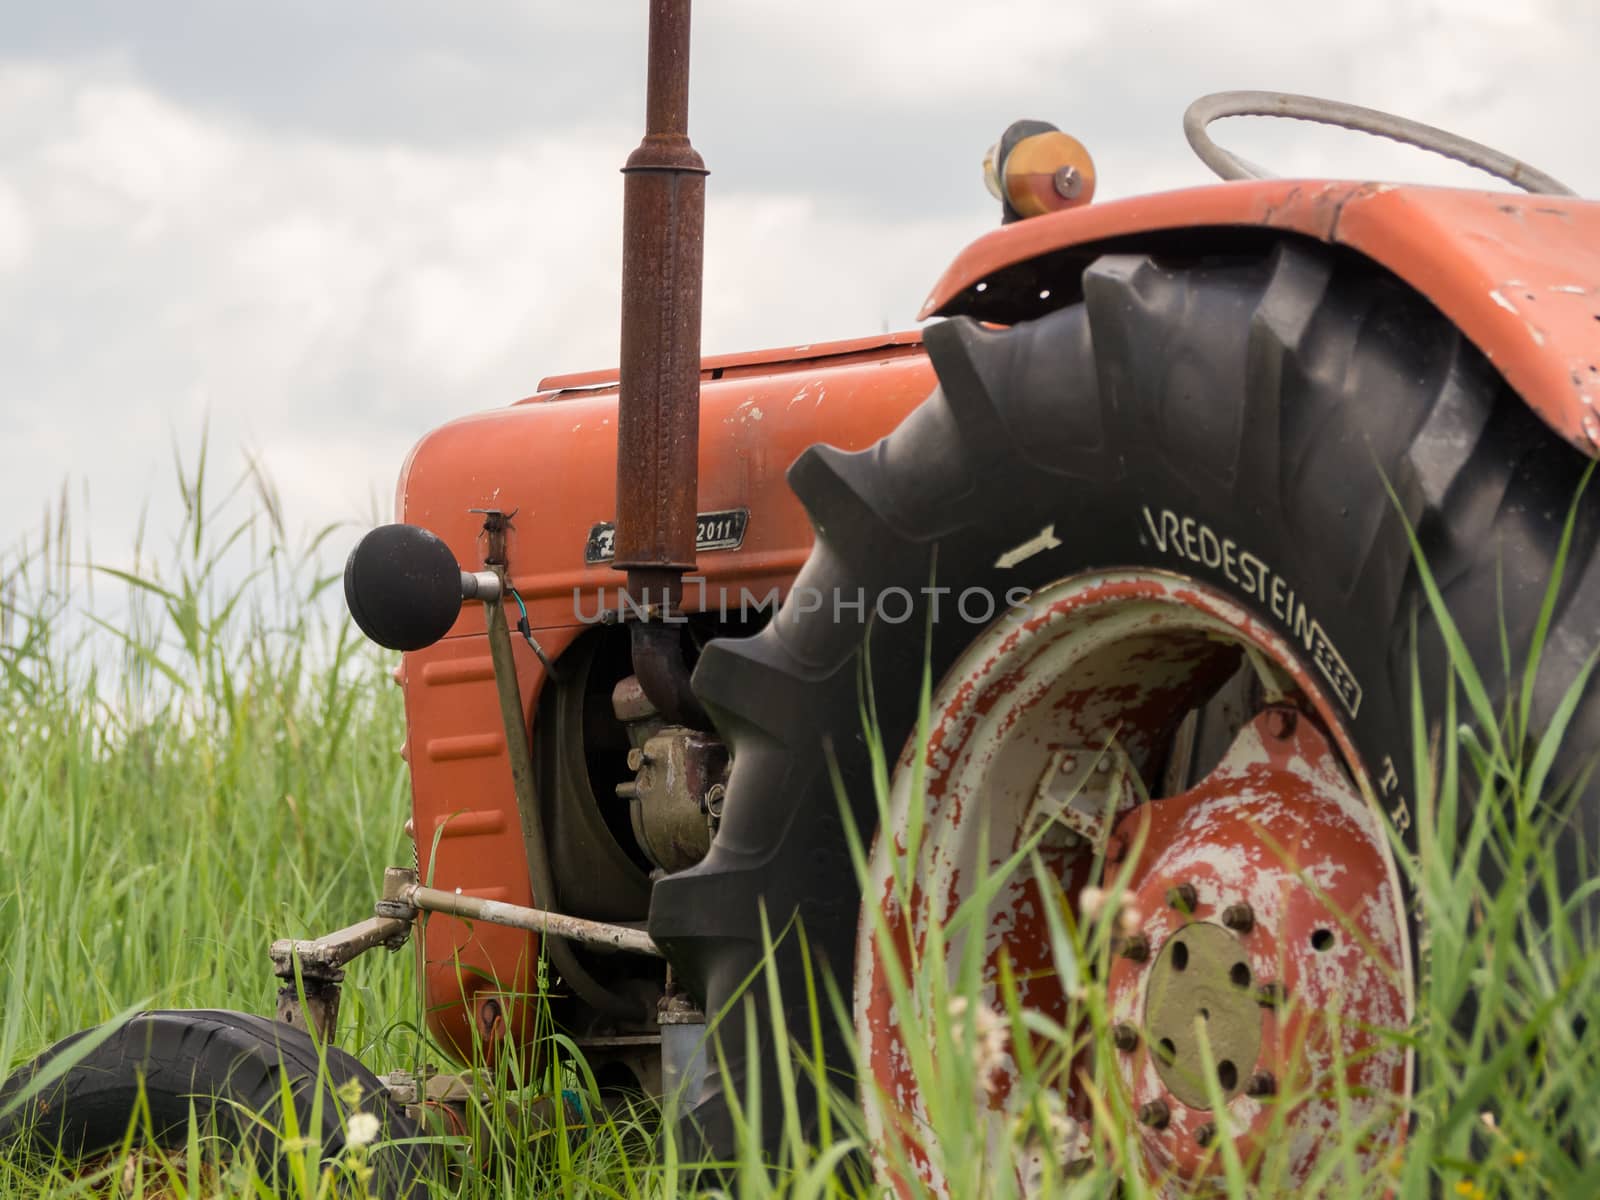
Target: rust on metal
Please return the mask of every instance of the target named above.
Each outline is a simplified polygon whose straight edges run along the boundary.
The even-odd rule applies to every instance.
[[[1273,1095],[1277,1090],[1275,1077],[1272,1072],[1263,1070],[1252,1073],[1245,1085],[1244,1090],[1246,1095],[1255,1098],[1261,1098]]]
[[[1405,989],[1406,938],[1381,831],[1317,720],[1301,714],[1285,737],[1279,709],[1267,709],[1245,725],[1220,763],[1189,791],[1154,801],[1124,820],[1123,835],[1142,844],[1129,878],[1129,903],[1147,908],[1152,966],[1114,963],[1107,981],[1111,1019],[1142,1025],[1141,1049],[1118,1059],[1123,1081],[1137,1102],[1158,1100],[1170,1107],[1170,1130],[1145,1140],[1147,1166],[1191,1185],[1217,1169],[1201,1137],[1216,1119],[1209,1098],[1212,1083],[1222,1095],[1235,1148],[1251,1171],[1277,1133],[1272,1113],[1258,1102],[1276,1093],[1313,1094],[1289,1118],[1299,1150],[1289,1166],[1291,1179],[1303,1186],[1321,1145],[1340,1136],[1339,1106],[1328,1101],[1336,1071],[1353,1092],[1374,1096],[1405,1096],[1410,1062],[1392,1032],[1404,1028],[1413,1005]],[[1376,1123],[1363,1160],[1376,1161],[1403,1137],[1403,1119]],[[1195,885],[1201,904],[1191,915],[1161,904],[1184,881]],[[1214,1075],[1206,1082],[1195,1024],[1205,1025]],[[1251,935],[1241,937],[1237,926],[1248,904]]]
[[[885,981],[889,955],[925,953],[929,931],[974,899],[974,883],[1026,844],[1067,897],[1078,897],[1080,923],[1112,935],[1107,987],[1111,1080],[1149,1120],[1138,1132],[1138,1163],[1162,1198],[1188,1195],[1221,1168],[1196,1140],[1207,1122],[1225,1128],[1208,1095],[1220,1087],[1229,1139],[1250,1173],[1270,1146],[1293,1140],[1289,1179],[1303,1186],[1322,1146],[1340,1133],[1336,1085],[1370,1098],[1407,1095],[1411,1060],[1393,1036],[1414,1013],[1403,902],[1381,827],[1356,780],[1360,762],[1322,689],[1281,636],[1231,600],[1191,580],[1155,572],[1121,571],[1068,578],[1041,590],[967,648],[932,698],[927,739],[909,738],[890,783],[891,805],[874,845],[858,929],[856,1031],[873,1088],[863,1089],[870,1137],[901,1140],[908,1159],[900,1194],[951,1193],[938,1164],[918,1156],[883,1105],[914,1113],[925,1100],[907,1046],[940,1014],[897,1012]],[[1159,777],[1173,732],[1241,672],[1272,671],[1296,713],[1291,731],[1267,709],[1241,727],[1225,757],[1197,781],[1130,807],[1105,840],[1124,851],[1114,876],[1081,845],[1054,845],[1037,823],[1040,778],[1067,776],[1058,760],[1063,746],[1115,746],[1143,779]],[[984,899],[983,989],[977,1001],[1002,1014],[1008,1001],[995,981],[1009,971],[1023,1005],[1066,1023],[1075,1019],[1053,958],[1036,875],[1019,871]],[[1368,1168],[1393,1151],[1405,1133],[1402,1107],[1389,1116],[1375,1101],[1360,1159]],[[1005,1052],[983,1078],[988,1119],[1001,1129],[1020,1066]],[[1059,1090],[1074,1120],[1092,1114],[1087,1088],[1075,1074]],[[1206,1054],[1194,1022],[1205,1022],[1214,1076],[1201,1082]],[[1271,982],[1277,1005],[1262,1008],[1260,987]],[[900,885],[908,860],[916,865],[910,894]],[[1293,1107],[1263,1100],[1269,1094],[1297,1097]]]
[[[667,721],[693,728],[709,729],[709,719],[690,687],[690,674],[683,654],[681,621],[668,620],[678,605],[677,590],[681,585],[681,577],[664,572],[646,571],[637,568],[629,571],[629,588],[641,599],[650,598],[652,615],[662,619],[649,619],[633,624],[631,630],[632,663],[641,689]],[[661,598],[660,606],[654,602],[658,594]]]
[[[482,535],[485,546],[483,563],[498,575],[503,575],[508,563],[507,534],[511,527],[511,520],[515,512],[509,513],[493,508],[469,508],[470,513],[483,516]]]
[[[1282,739],[1290,736],[1294,731],[1297,720],[1297,714],[1293,709],[1282,707],[1275,707],[1267,710],[1264,716],[1264,729],[1273,739]]]
[[[1158,1099],[1146,1102],[1140,1105],[1137,1115],[1140,1123],[1146,1126],[1156,1129],[1164,1129],[1170,1121],[1170,1111],[1167,1105]]]
[[[702,262],[706,168],[687,135],[690,10],[689,0],[653,0],[650,4],[646,134],[624,167],[624,241],[615,566],[629,571],[630,588],[676,588],[695,561]]]
[[[684,574],[695,565],[698,485],[701,296],[702,291],[705,167],[687,135],[690,0],[652,0],[650,7],[646,134],[625,167],[622,331],[619,376],[617,493],[614,566],[627,572],[629,592],[650,614],[632,630],[634,667],[645,693],[671,722],[704,727],[710,723],[689,688],[679,629],[667,623],[681,603]]]
[[[1192,883],[1181,882],[1168,889],[1167,902],[1170,907],[1186,914],[1192,914],[1198,906],[1198,898],[1196,889]]]
[[[296,984],[285,985],[278,990],[275,1009],[275,1018],[278,1022],[311,1034],[324,1044],[332,1043],[336,1033],[341,994],[340,983],[306,978]]]
[[[661,952],[643,930],[628,926],[596,921],[423,886],[416,883],[405,890],[404,899],[420,911],[435,912],[522,929],[611,949],[661,957]]]
[[[410,917],[385,910],[381,901],[378,915],[315,939],[281,939],[274,942],[269,950],[280,985],[276,999],[275,1014],[277,1021],[315,1034],[322,1041],[331,1043],[336,1033],[345,964],[379,945],[394,951],[407,942],[412,926]],[[391,867],[385,877],[385,899],[389,899]]]
[[[638,844],[652,862],[666,871],[680,871],[700,861],[710,848],[715,823],[707,801],[712,787],[727,775],[728,753],[722,742],[710,734],[678,726],[666,726],[630,752],[627,765],[637,776],[616,785],[616,796],[628,802],[632,827]]]
[[[1221,917],[1224,926],[1240,934],[1248,934],[1254,926],[1254,914],[1249,904],[1245,902],[1230,903],[1223,911]]]
[[[405,943],[410,933],[410,920],[380,914],[314,940],[281,939],[273,943],[270,952],[277,976],[287,981],[295,978],[297,972],[308,978],[324,978],[336,982],[342,978],[342,966],[369,950],[381,946],[393,949]]]

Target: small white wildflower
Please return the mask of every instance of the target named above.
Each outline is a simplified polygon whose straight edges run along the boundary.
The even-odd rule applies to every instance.
[[[975,1065],[985,1091],[992,1095],[996,1089],[994,1073],[1003,1067],[1006,1059],[1009,1039],[1009,1030],[1006,1021],[989,1007],[981,1006],[974,1010],[974,1022],[976,1041],[974,1049]]]
[[[381,1130],[381,1122],[376,1115],[365,1112],[357,1112],[349,1118],[346,1136],[346,1146],[359,1147],[371,1144],[378,1136]]]
[[[1129,936],[1141,930],[1143,925],[1143,917],[1140,911],[1132,904],[1125,904],[1119,909],[1116,920],[1117,933],[1122,936]]]
[[[971,1051],[975,1076],[984,1092],[993,1095],[998,1088],[994,1074],[1006,1065],[1009,1030],[1006,1020],[987,1005],[972,1005],[966,996],[958,995],[950,998],[947,1005],[947,1013],[954,1027],[952,1031],[957,1042]]]
[[[1085,924],[1092,924],[1097,921],[1104,909],[1106,900],[1106,892],[1102,888],[1094,886],[1086,886],[1079,892],[1078,903],[1080,919]]]
[[[1126,899],[1126,893],[1119,893],[1119,900],[1113,911],[1110,895],[1104,888],[1089,885],[1080,890],[1078,897],[1078,913],[1080,921],[1087,928],[1108,919],[1113,923],[1112,933],[1126,937],[1142,929],[1143,917],[1139,909]]]

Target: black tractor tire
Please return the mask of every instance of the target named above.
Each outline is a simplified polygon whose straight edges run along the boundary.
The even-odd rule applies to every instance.
[[[1204,581],[1294,641],[1282,594],[1210,552],[1225,539],[1252,555],[1305,606],[1327,637],[1320,654],[1295,652],[1340,695],[1362,694],[1345,725],[1397,826],[1412,821],[1411,668],[1416,653],[1431,713],[1439,714],[1448,667],[1406,536],[1409,520],[1491,693],[1506,696],[1500,628],[1518,653],[1528,644],[1587,460],[1548,429],[1433,305],[1369,262],[1311,243],[1282,241],[1263,253],[1187,260],[1112,254],[1090,264],[1066,306],[1005,329],[955,317],[924,332],[940,386],[889,435],[859,454],[816,445],[788,473],[815,526],[816,544],[787,604],[759,636],[711,643],[698,663],[693,685],[734,754],[722,825],[704,862],[655,885],[649,931],[710,1012],[721,1012],[763,959],[762,907],[776,935],[797,917],[811,951],[850,990],[860,898],[830,764],[836,765],[854,823],[869,840],[877,817],[861,714],[863,674],[869,673],[884,752],[892,761],[914,729],[924,662],[936,683],[980,629],[951,603],[963,589],[1033,589],[1081,572],[1118,568],[1170,570]],[[1600,637],[1600,493],[1583,494],[1533,711],[1541,728]],[[729,1079],[712,1072],[689,1120],[718,1157],[734,1150],[724,1086],[742,1088],[757,1066],[770,1094],[772,1040],[764,1023],[760,1063],[746,1061],[745,1011],[735,1006],[719,1028]],[[776,955],[790,1030],[809,1029],[793,937]],[[1591,690],[1575,715],[1565,744],[1574,752],[1596,745],[1600,712]],[[1049,526],[1060,544],[1003,569],[996,559]],[[840,1037],[827,1035],[827,1063],[846,1080],[853,1068]],[[1575,823],[1594,829],[1597,802],[1593,790],[1576,798]],[[1571,837],[1558,848],[1566,889],[1578,884]],[[917,605],[907,620],[901,598],[874,616],[873,598],[906,590]],[[952,588],[930,626],[928,584]],[[1569,753],[1556,774],[1572,779],[1581,764]]]
[[[419,1131],[393,1101],[379,1080],[348,1053],[330,1046],[321,1053],[306,1032],[251,1014],[214,1010],[144,1011],[122,1024],[55,1078],[34,1091],[34,1080],[97,1031],[88,1030],[66,1038],[17,1071],[0,1088],[0,1146],[5,1153],[32,1152],[47,1164],[59,1157],[72,1161],[121,1147],[133,1127],[135,1141],[175,1148],[183,1146],[192,1109],[203,1128],[254,1157],[262,1179],[280,1178],[280,1149],[275,1132],[285,1128],[284,1099],[292,1102],[301,1136],[319,1139],[325,1161],[336,1159],[346,1148],[345,1123],[357,1110],[378,1116],[382,1129],[370,1155],[372,1193],[387,1200],[425,1195],[426,1147],[413,1142]],[[353,1081],[360,1086],[360,1101],[352,1107],[335,1094]],[[149,1111],[148,1130],[139,1127],[134,1120],[141,1091]]]

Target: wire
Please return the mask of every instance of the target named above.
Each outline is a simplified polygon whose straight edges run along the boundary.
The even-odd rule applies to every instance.
[[[560,677],[555,665],[532,634],[527,608],[519,592],[508,584],[507,589],[510,595],[516,602],[520,615],[516,625],[518,631],[533,651],[550,678],[559,681]]]

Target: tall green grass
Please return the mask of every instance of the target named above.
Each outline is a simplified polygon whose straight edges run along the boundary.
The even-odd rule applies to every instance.
[[[64,502],[32,537],[0,554],[0,1072],[66,1035],[138,1007],[228,1007],[270,1013],[276,986],[265,951],[273,937],[322,933],[369,913],[383,866],[409,860],[406,778],[397,754],[403,719],[387,661],[361,641],[326,593],[336,576],[323,560],[328,530],[291,537],[267,477],[252,464],[217,495],[204,453],[176,473],[186,521],[171,545],[98,569],[75,541]],[[1532,739],[1527,713],[1549,613],[1533,646],[1507,648],[1520,684],[1504,712],[1491,705],[1481,674],[1506,664],[1470,664],[1460,647],[1444,713],[1416,712],[1420,856],[1405,861],[1424,913],[1431,954],[1412,1042],[1422,1082],[1415,1098],[1395,1102],[1413,1126],[1404,1151],[1364,1176],[1356,1167],[1363,1130],[1353,1121],[1316,1183],[1329,1196],[1595,1197],[1600,1183],[1600,935],[1581,918],[1595,885],[1563,896],[1548,851],[1563,814],[1548,777],[1559,728]],[[603,1108],[580,1056],[552,1029],[540,1074],[526,1080],[504,1065],[469,1114],[467,1137],[437,1128],[439,1196],[677,1197],[719,1181],[738,1197],[879,1196],[866,1167],[874,1151],[905,1179],[915,1175],[896,1142],[871,1146],[857,1100],[824,1078],[816,1049],[824,1022],[849,1024],[849,1002],[835,981],[811,973],[806,1027],[784,1025],[770,978],[752,978],[743,1000],[760,1015],[750,1034],[794,1049],[737,1104],[740,1154],[712,1177],[672,1135],[673,1121],[644,1099]],[[1058,971],[1072,972],[1074,1009],[1059,1026],[1012,1003],[995,1019],[979,1006],[977,960],[947,964],[946,945],[980,914],[966,910],[890,983],[909,1022],[929,1119],[915,1134],[965,1198],[1015,1196],[1021,1160],[1048,1195],[1152,1196],[1138,1172],[1138,1128],[1119,1089],[1105,1083],[1083,1128],[1069,1128],[1056,1091],[1080,1049],[1106,1060],[1109,1017],[1092,968],[1107,963],[1110,929],[1061,900],[1051,930]],[[339,1042],[378,1071],[444,1059],[423,1041],[410,956],[373,953],[349,969]],[[83,1175],[0,1162],[0,1194],[267,1195],[250,1177],[195,1168],[199,1150],[177,1159],[133,1156]],[[824,1095],[823,1137],[810,1140],[791,1116],[776,1159],[756,1144],[761,1111],[784,1110],[808,1078]],[[1003,1044],[1018,1052],[1021,1080],[999,1129],[984,1116],[981,1064]],[[1280,1194],[1270,1160],[1254,1192],[1226,1137],[1218,1149],[1224,1195]],[[302,1180],[284,1193],[305,1200],[325,1185],[312,1153]],[[883,806],[895,747],[879,747],[878,793]],[[1469,996],[1477,1000],[1470,1028],[1450,1020]],[[1025,849],[1005,869],[1039,870]],[[1465,794],[1480,798],[1468,820],[1456,820]],[[800,936],[775,913],[774,939]],[[1073,1164],[1085,1144],[1094,1151],[1087,1171]]]
[[[176,539],[155,554],[140,543],[117,568],[88,560],[64,499],[35,534],[0,552],[0,877],[0,1067],[6,1068],[73,1031],[138,1007],[219,1007],[271,1012],[276,985],[265,950],[274,937],[325,931],[367,914],[384,864],[410,859],[400,830],[408,806],[403,766],[396,753],[402,706],[381,662],[320,596],[330,583],[318,552],[328,530],[292,541],[268,479],[254,466],[216,495],[204,453],[177,472],[185,519]],[[376,954],[359,964],[346,991],[344,1040],[352,1050],[393,1058],[384,1038],[413,1006],[409,962]]]

